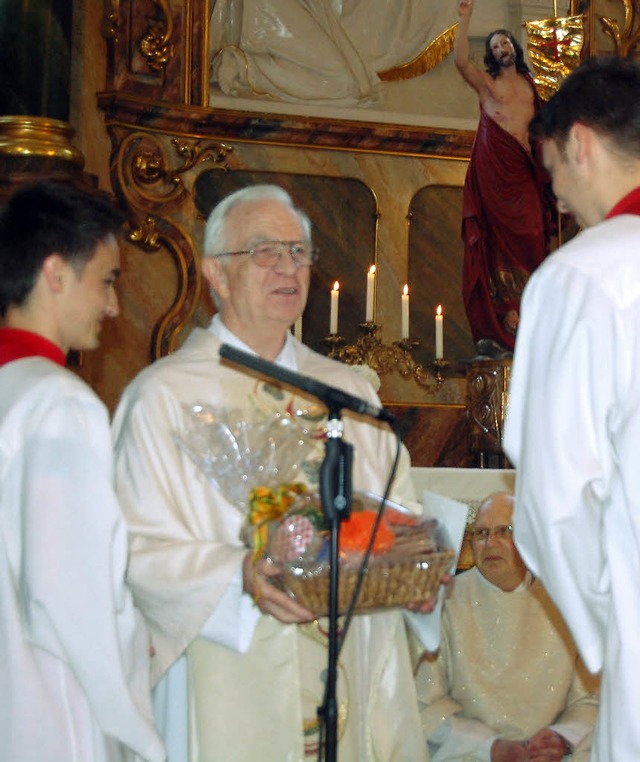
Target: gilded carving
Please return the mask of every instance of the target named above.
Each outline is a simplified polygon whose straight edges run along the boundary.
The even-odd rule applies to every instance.
[[[140,132],[134,132],[125,136],[117,149],[116,169],[118,176],[118,182],[129,205],[134,208],[139,207],[153,211],[161,204],[163,208],[163,213],[176,208],[184,199],[187,194],[180,176],[180,168],[174,169],[170,168],[170,160],[162,142],[155,136]]]
[[[192,237],[184,231],[179,221],[181,214],[192,216],[193,201],[189,183],[185,182],[187,172],[196,167],[213,163],[222,164],[231,149],[223,144],[211,141],[164,139],[142,131],[123,135],[112,156],[112,174],[114,187],[130,211],[130,227],[129,240],[146,252],[156,252],[164,247],[170,254],[177,269],[177,289],[173,304],[154,326],[151,344],[151,358],[155,359],[173,350],[179,333],[189,322],[197,306],[202,286],[197,261],[196,245]]]
[[[202,287],[202,281],[198,266],[193,239],[182,231],[177,225],[167,224],[166,231],[162,231],[162,241],[170,253],[177,269],[177,286],[175,299],[168,311],[157,321],[153,328],[151,344],[151,360],[156,359],[169,353],[175,349],[178,335],[189,322],[196,309]]]
[[[201,140],[194,143],[183,140],[173,139],[171,142],[175,148],[177,155],[183,159],[183,164],[178,173],[185,172],[197,164],[206,162],[221,163],[225,162],[228,153],[232,152],[233,148],[223,143],[207,143],[201,146]],[[226,165],[222,168],[228,169]]]
[[[160,248],[159,235],[157,228],[157,218],[147,215],[140,224],[131,228],[128,237],[131,242],[134,243],[146,251],[155,251]]]
[[[455,23],[440,34],[428,44],[426,48],[422,51],[411,61],[378,73],[379,78],[383,81],[396,81],[420,76],[433,69],[442,62],[453,49],[458,23]]]
[[[132,205],[140,205],[150,209],[161,203],[166,210],[173,209],[183,201],[188,193],[183,178],[188,172],[198,165],[215,163],[223,165],[222,169],[227,169],[225,162],[232,148],[222,143],[211,141],[172,139],[168,143],[174,151],[165,150],[165,144],[155,136],[140,132],[134,132],[125,136],[118,149],[118,157],[116,164],[120,184]]]
[[[132,174],[138,183],[147,184],[152,184],[160,180],[164,175],[162,157],[156,152],[149,150],[142,150],[132,159]]]
[[[161,18],[151,21],[150,25],[139,41],[139,50],[150,68],[154,71],[163,71],[174,54],[174,45],[172,41],[173,31],[173,22],[169,0],[153,0],[160,12]]]
[[[637,14],[635,5],[633,0],[622,0],[624,8],[624,21],[621,31],[618,21],[615,19],[603,16],[599,16],[599,21],[604,32],[613,42],[615,55],[622,57],[627,57],[633,52],[637,45],[640,38],[640,26],[637,22]]]
[[[467,406],[470,423],[470,448],[476,451],[502,454],[502,433],[508,401],[508,389],[511,365],[511,360],[478,360],[470,366],[467,376]]]

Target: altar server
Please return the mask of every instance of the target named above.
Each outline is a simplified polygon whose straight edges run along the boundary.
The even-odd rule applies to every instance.
[[[640,63],[613,57],[589,60],[568,77],[531,125],[532,134],[543,140],[543,156],[562,210],[573,213],[585,229],[550,257],[532,277],[525,291],[511,384],[504,442],[505,451],[518,470],[514,538],[528,567],[540,577],[568,623],[587,666],[594,672],[603,669],[600,714],[595,734],[593,761],[608,762],[640,759],[640,729],[635,708],[640,704],[640,590],[640,380]]]
[[[97,348],[102,321],[119,313],[114,286],[121,266],[117,236],[124,218],[107,200],[49,181],[17,189],[0,213],[0,518],[0,757],[8,762],[117,762],[136,758],[157,762],[165,759],[163,744],[153,725],[150,702],[149,638],[124,581],[127,558],[127,532],[112,486],[112,450],[107,409],[81,379],[63,366],[70,349],[83,351]]]

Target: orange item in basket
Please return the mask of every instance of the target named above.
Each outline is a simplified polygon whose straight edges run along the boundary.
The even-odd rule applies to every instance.
[[[349,551],[364,552],[369,544],[371,534],[377,515],[375,511],[366,510],[352,513],[348,520],[342,521],[340,532],[340,545],[343,550]],[[378,528],[372,550],[377,553],[389,549],[394,545],[395,536],[383,517]]]

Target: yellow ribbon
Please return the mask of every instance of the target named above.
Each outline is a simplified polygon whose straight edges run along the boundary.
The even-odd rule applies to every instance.
[[[306,484],[294,482],[280,485],[274,488],[259,486],[251,490],[249,501],[248,523],[254,526],[253,545],[253,558],[254,562],[261,556],[267,542],[268,532],[268,523],[284,516],[291,507],[299,495],[303,494],[306,490]]]

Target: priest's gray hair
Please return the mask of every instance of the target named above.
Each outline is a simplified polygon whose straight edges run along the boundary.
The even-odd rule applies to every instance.
[[[205,229],[203,251],[204,256],[214,256],[228,250],[226,238],[226,223],[229,212],[240,204],[263,201],[276,201],[288,207],[298,218],[303,230],[305,239],[311,241],[311,222],[307,215],[301,210],[296,207],[289,193],[280,186],[267,184],[262,184],[243,188],[224,198],[212,211],[207,221]]]

